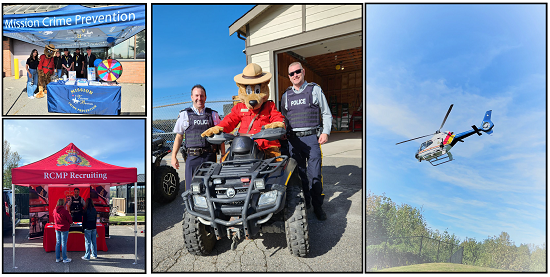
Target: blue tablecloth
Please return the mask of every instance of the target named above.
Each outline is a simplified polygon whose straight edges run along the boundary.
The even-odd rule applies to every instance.
[[[121,106],[121,86],[86,86],[64,85],[64,81],[50,82],[47,87],[48,112],[67,113],[89,114],[112,115],[116,115],[120,114]]]

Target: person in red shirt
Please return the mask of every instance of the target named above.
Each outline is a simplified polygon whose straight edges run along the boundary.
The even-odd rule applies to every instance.
[[[54,220],[56,233],[56,262],[60,262],[60,245],[62,248],[63,263],[71,262],[71,258],[67,258],[66,251],[67,253],[67,243],[69,232],[70,225],[73,223],[72,218],[69,212],[64,207],[65,203],[64,199],[60,198],[57,202],[57,205],[53,213]]]
[[[268,72],[263,72],[261,67],[257,64],[251,63],[244,68],[243,73],[235,76],[234,79],[239,89],[238,95],[241,101],[233,107],[230,113],[226,115],[222,121],[215,126],[208,129],[200,135],[203,137],[213,135],[223,131],[227,133],[233,131],[240,122],[239,135],[247,134],[252,135],[261,131],[262,127],[266,129],[281,127],[285,127],[283,115],[277,110],[274,101],[268,100],[269,92],[268,85],[270,81],[272,74]],[[266,158],[280,156],[280,144],[278,140],[272,141],[268,141],[264,139],[256,140],[260,149],[266,153]]]

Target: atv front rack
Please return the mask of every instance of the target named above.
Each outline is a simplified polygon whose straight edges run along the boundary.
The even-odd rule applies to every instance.
[[[276,157],[265,160],[253,159],[224,161],[220,163],[208,162],[203,163],[195,170],[193,180],[200,179],[206,187],[203,195],[206,199],[209,216],[196,212],[192,198],[193,193],[191,189],[184,192],[182,195],[187,212],[194,216],[201,218],[209,222],[215,232],[217,239],[221,239],[221,233],[218,225],[229,226],[241,225],[246,238],[250,238],[251,228],[257,228],[256,224],[251,225],[250,221],[279,211],[284,201],[285,191],[286,187],[276,184],[272,184],[272,190],[277,190],[277,196],[274,207],[257,212],[253,209],[249,209],[252,194],[260,194],[262,191],[254,189],[254,180],[260,176],[273,173],[282,167],[287,167],[289,158],[286,154]],[[250,184],[245,195],[236,195],[231,198],[217,198],[216,195],[212,196],[211,191],[216,191],[211,187],[215,186],[211,180],[218,178],[237,178],[239,177],[249,177]],[[240,201],[244,202],[241,209],[241,218],[228,221],[216,217],[214,203],[227,204]]]

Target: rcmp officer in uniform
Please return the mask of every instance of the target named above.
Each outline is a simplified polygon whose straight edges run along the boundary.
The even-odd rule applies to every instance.
[[[82,222],[82,214],[84,207],[84,199],[81,199],[83,198],[79,196],[80,189],[75,187],[74,192],[74,196],[70,196],[70,207],[69,205],[71,216],[72,216],[73,222]]]
[[[217,112],[209,108],[205,108],[206,92],[202,85],[196,85],[192,88],[191,95],[191,99],[193,104],[191,108],[187,108],[181,111],[174,127],[174,132],[177,133],[174,141],[172,154],[171,163],[174,168],[179,169],[179,162],[176,157],[182,143],[184,133],[185,135],[185,141],[184,150],[187,154],[185,173],[186,190],[189,189],[194,171],[201,163],[208,161],[216,162],[216,153],[217,149],[209,143],[201,135],[205,130],[218,124],[221,120]]]
[[[281,99],[281,111],[287,120],[287,137],[289,144],[289,150],[291,157],[297,161],[307,207],[313,206],[316,217],[320,220],[326,220],[326,215],[322,208],[323,201],[324,197],[322,184],[321,165],[322,159],[320,145],[326,143],[331,130],[332,115],[325,96],[320,86],[314,83],[309,83],[305,81],[305,70],[299,62],[295,62],[289,65],[289,78],[293,85],[286,90]]]

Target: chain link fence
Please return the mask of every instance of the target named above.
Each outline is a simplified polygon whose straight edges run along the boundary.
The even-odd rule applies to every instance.
[[[165,142],[165,145],[171,148],[173,144],[176,133],[173,132],[174,126],[181,110],[193,106],[191,101],[184,102],[153,107],[153,111],[152,132],[153,136],[159,136],[163,138]],[[233,100],[229,99],[230,100],[210,101],[206,101],[206,107],[210,108],[218,112],[221,118],[230,113],[231,109],[233,106]]]
[[[400,237],[383,239],[380,244],[367,246],[367,271],[379,270],[385,268],[425,263],[457,263],[462,264],[463,260],[463,247],[444,241],[422,236],[411,236],[409,237]]]

